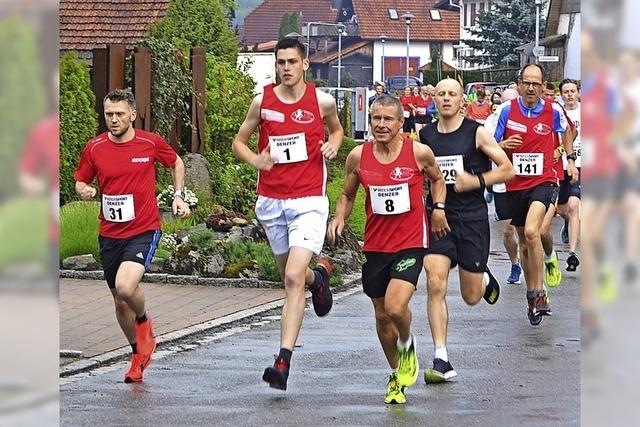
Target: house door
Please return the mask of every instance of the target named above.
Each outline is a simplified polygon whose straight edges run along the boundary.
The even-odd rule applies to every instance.
[[[385,57],[384,60],[385,77],[394,76],[402,76],[406,75],[406,57]],[[418,77],[419,73],[419,57],[409,57],[409,76],[413,76]]]

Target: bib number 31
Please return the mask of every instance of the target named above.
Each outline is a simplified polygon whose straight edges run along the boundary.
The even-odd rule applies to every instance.
[[[124,195],[102,195],[102,211],[104,219],[111,222],[127,222],[132,220],[135,218],[134,199],[132,194]]]

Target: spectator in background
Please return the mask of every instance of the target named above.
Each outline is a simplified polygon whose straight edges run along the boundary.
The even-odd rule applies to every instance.
[[[415,120],[415,99],[412,93],[412,88],[408,86],[404,88],[404,93],[399,98],[403,106],[403,118],[404,116],[403,132],[409,134],[414,128]]]
[[[420,131],[421,128],[428,124],[432,122],[432,116],[428,112],[429,105],[433,103],[433,98],[429,95],[429,91],[428,86],[421,86],[419,94],[415,98],[416,113],[415,120],[415,127],[416,133]]]
[[[481,87],[477,92],[477,99],[469,104],[466,108],[466,116],[470,119],[475,121],[483,125],[487,118],[491,113],[491,107],[489,103],[486,99],[486,93],[485,89]]]

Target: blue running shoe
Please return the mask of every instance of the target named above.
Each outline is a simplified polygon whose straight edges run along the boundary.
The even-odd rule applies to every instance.
[[[521,282],[522,269],[520,265],[518,264],[512,264],[511,271],[507,281],[508,284],[520,284]]]
[[[561,239],[564,244],[569,244],[568,225],[566,221],[565,222],[561,230]]]

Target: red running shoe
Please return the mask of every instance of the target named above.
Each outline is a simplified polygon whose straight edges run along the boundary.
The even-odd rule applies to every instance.
[[[143,382],[143,372],[146,367],[150,364],[151,360],[151,356],[144,356],[136,353],[132,354],[131,363],[130,367],[124,378],[124,382],[126,383]]]

